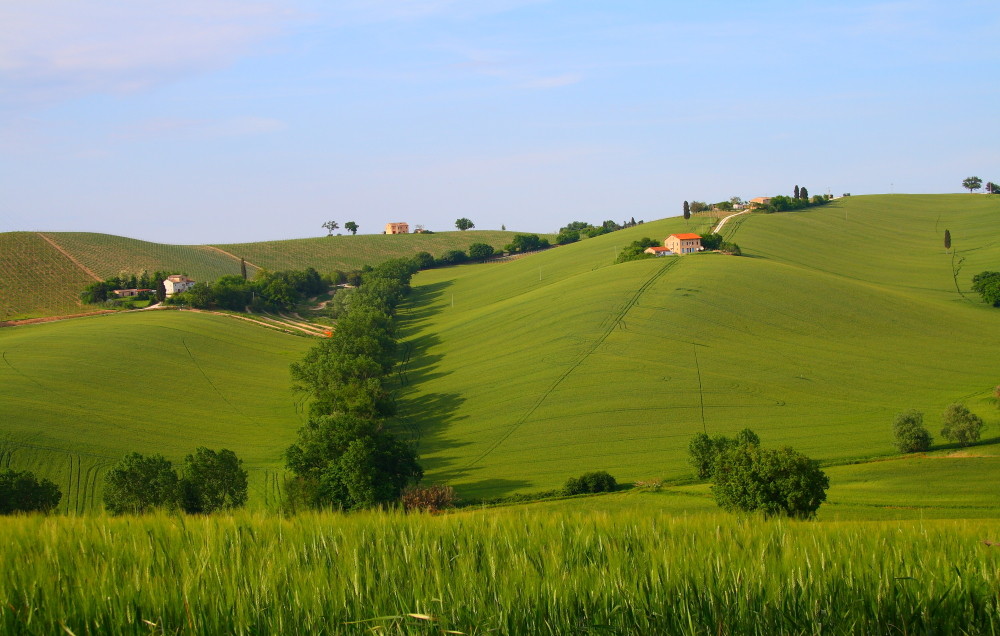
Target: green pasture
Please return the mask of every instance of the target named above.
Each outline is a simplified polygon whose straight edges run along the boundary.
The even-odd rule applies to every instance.
[[[79,294],[85,286],[94,280],[35,232],[0,232],[0,321],[32,318],[86,311],[79,299]]]
[[[747,215],[733,220],[724,233],[744,249],[745,257],[704,254],[612,265],[616,251],[634,239],[707,229],[702,220],[664,219],[503,264],[474,265],[423,272],[414,277],[414,292],[401,313],[407,361],[399,373],[399,410],[415,432],[429,481],[449,483],[465,496],[480,497],[557,488],[568,478],[589,470],[608,470],[622,482],[687,476],[686,446],[696,432],[732,434],[747,426],[758,432],[766,445],[788,445],[831,464],[892,453],[890,425],[894,414],[911,407],[924,411],[935,434],[945,405],[961,400],[987,421],[986,437],[997,436],[1000,417],[990,392],[1000,381],[1000,353],[995,340],[1000,314],[968,295],[968,279],[979,270],[1000,266],[1000,245],[989,221],[1000,217],[1000,200],[972,195],[906,197],[898,195],[849,198],[803,212]],[[941,238],[948,226],[959,254],[945,254]],[[953,273],[961,260],[958,290]]]
[[[581,511],[534,509],[494,509],[437,516],[378,513],[301,515],[287,520],[275,515],[243,514],[206,517],[20,517],[0,523],[0,557],[6,568],[0,583],[0,630],[5,634],[99,633],[272,634],[442,634],[566,634],[570,633],[717,634],[995,633],[999,630],[1000,549],[987,543],[999,540],[994,522],[969,520],[824,523],[773,521],[718,514],[672,515],[645,510]]]
[[[63,491],[62,512],[82,512],[100,509],[103,473],[127,452],[160,453],[177,463],[199,446],[232,449],[243,459],[251,477],[251,507],[271,507],[276,503],[283,465],[282,452],[290,444],[303,419],[290,388],[289,363],[299,360],[314,340],[280,333],[236,319],[190,312],[152,311],[104,315],[50,323],[0,329],[0,465],[21,470],[29,469],[58,483]]]
[[[470,230],[431,233],[390,235],[378,234],[349,235],[237,244],[220,244],[215,246],[244,259],[258,266],[275,271],[313,267],[322,273],[359,269],[365,265],[375,265],[393,258],[410,258],[425,250],[437,258],[449,250],[467,251],[472,243],[487,243],[499,251],[512,240],[516,233],[508,231]],[[554,235],[541,235],[553,239]]]

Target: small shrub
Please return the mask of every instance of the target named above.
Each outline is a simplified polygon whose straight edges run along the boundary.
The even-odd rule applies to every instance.
[[[926,451],[931,447],[932,437],[923,425],[923,413],[912,409],[896,415],[893,424],[893,430],[895,443],[899,451],[903,453],[922,452]]]
[[[953,403],[946,408],[943,415],[943,427],[940,434],[950,441],[959,443],[962,447],[979,440],[983,423],[982,419],[970,412],[968,408],[959,403]]]
[[[662,480],[656,479],[651,480],[639,481],[634,482],[634,488],[641,490],[652,491],[656,492],[661,490],[663,486]]]
[[[444,485],[435,485],[427,487],[411,487],[402,493],[401,500],[406,510],[420,510],[435,513],[454,507],[458,500],[452,487]]]
[[[605,471],[587,472],[578,478],[570,478],[566,483],[564,487],[564,493],[570,495],[605,492],[611,492],[617,490],[617,483],[615,478]]]

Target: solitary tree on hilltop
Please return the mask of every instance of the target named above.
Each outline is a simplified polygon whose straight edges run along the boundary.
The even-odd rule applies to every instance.
[[[456,219],[455,225],[457,229],[463,231],[474,228],[475,226],[473,222],[467,218],[462,218]]]
[[[333,232],[338,229],[339,225],[336,221],[328,221],[322,224],[323,228],[328,230],[328,236],[332,236]]]
[[[683,215],[685,220],[689,220],[691,215],[689,203],[686,199],[683,203]]]
[[[982,185],[982,179],[976,176],[971,176],[963,180],[962,184],[964,188],[968,189],[970,193],[974,191],[979,189]]]
[[[793,198],[796,199],[802,198],[800,196],[800,189],[798,185],[794,186],[793,194]]]
[[[950,231],[946,228],[944,235],[944,245],[946,250],[950,250],[951,246],[951,236]]]
[[[344,228],[352,233],[352,235],[356,235],[357,231],[359,227],[357,223],[353,221],[349,221],[344,224]]]

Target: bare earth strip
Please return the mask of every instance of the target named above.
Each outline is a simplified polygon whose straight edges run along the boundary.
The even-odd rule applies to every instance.
[[[104,280],[91,270],[85,266],[52,239],[41,232],[37,232],[37,235],[47,242],[66,257],[79,268],[96,281],[100,282],[100,281]]]
[[[231,253],[214,246],[210,245],[203,245],[197,247],[212,250],[213,250],[226,256],[238,262],[242,261],[248,265],[258,270],[262,269],[261,267],[251,262],[236,256]]]

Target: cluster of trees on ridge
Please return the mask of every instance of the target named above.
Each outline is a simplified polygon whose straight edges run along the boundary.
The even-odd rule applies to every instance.
[[[563,245],[573,243],[585,238],[592,238],[612,232],[627,228],[633,227],[643,224],[643,220],[636,221],[633,216],[630,220],[624,221],[620,224],[612,220],[606,220],[601,224],[596,226],[584,221],[577,221],[571,222],[565,226],[561,227],[556,239],[556,244]]]
[[[964,179],[962,183],[963,188],[968,189],[971,193],[983,187],[983,180],[977,176],[971,176]],[[996,194],[1000,193],[1000,186],[989,180],[985,185],[985,191],[989,194]]]
[[[950,442],[965,446],[979,441],[984,424],[983,420],[961,403],[954,403],[947,406],[942,415],[942,428],[939,434]],[[924,414],[918,410],[910,409],[895,416],[892,427],[895,446],[902,453],[924,452],[930,450],[933,439],[924,424]],[[1000,385],[994,391],[996,399],[1000,400]]]
[[[163,281],[172,273],[159,271],[149,274],[146,270],[138,274],[116,276],[87,285],[80,294],[80,299],[86,304],[98,304],[112,302],[120,300],[113,291],[124,289],[145,289],[152,290],[131,298],[139,300],[154,300],[161,301],[167,296]]]
[[[290,310],[307,298],[328,292],[334,280],[329,277],[324,278],[314,269],[310,267],[303,270],[294,270],[274,272],[259,270],[252,279],[239,275],[226,275],[213,282],[196,282],[190,289],[172,296],[164,302],[170,305],[187,306],[202,309],[214,307],[235,311],[280,309]]]
[[[323,223],[321,227],[328,231],[328,236],[333,236],[333,232],[340,227],[338,222],[330,220]],[[360,225],[353,221],[349,221],[344,224],[344,229],[351,232],[352,235],[356,235]]]

